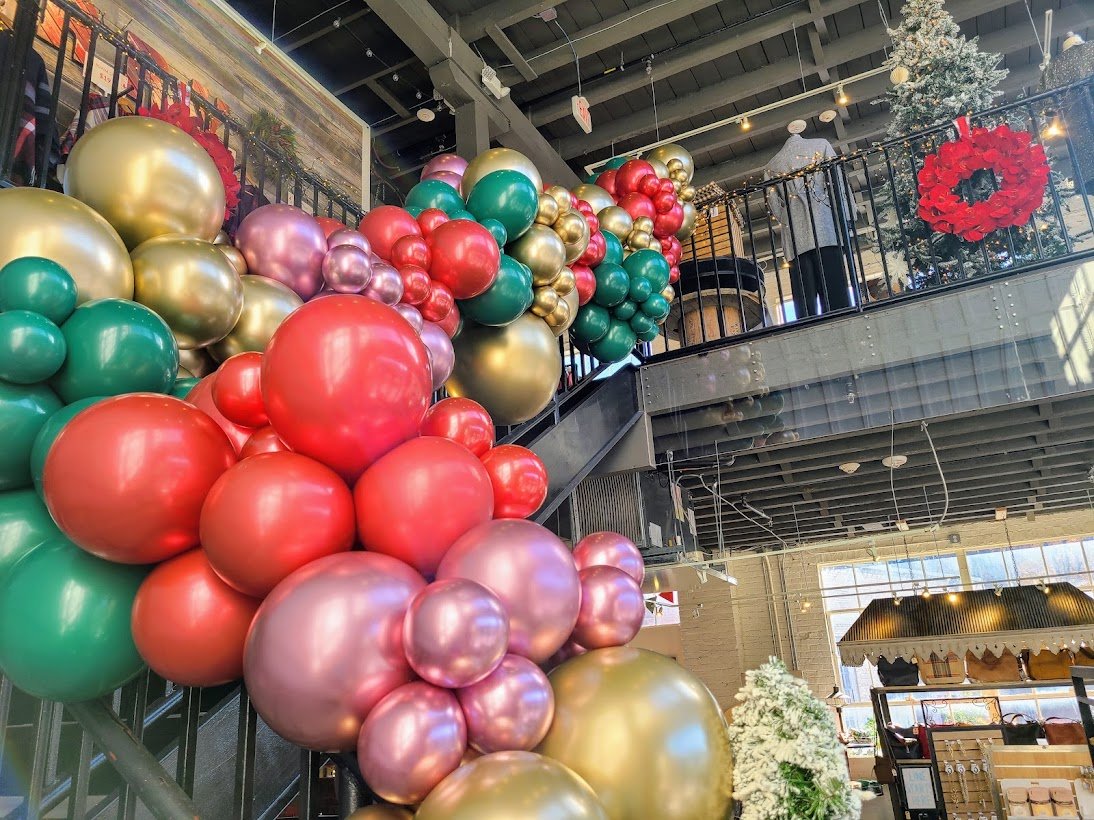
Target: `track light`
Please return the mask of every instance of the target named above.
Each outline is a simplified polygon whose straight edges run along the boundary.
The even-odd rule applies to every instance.
[[[955,604],[959,601],[959,595],[955,592],[950,592],[947,596],[948,603]]]
[[[839,106],[846,106],[850,103],[850,99],[845,90],[843,85],[841,84],[837,87],[836,102]]]
[[[901,606],[901,599],[898,595],[894,594],[892,600],[895,607]]]
[[[752,125],[749,118],[746,115],[740,122],[740,127],[742,131],[747,131],[751,129]]]
[[[995,586],[994,593],[995,597],[1000,598],[1002,597],[1003,591],[1001,586]]]
[[[1039,588],[1045,595],[1049,595],[1051,592],[1051,588],[1046,581],[1042,580]]]
[[[924,600],[928,600],[932,597],[932,593],[926,584],[924,583],[922,591],[921,596]]]

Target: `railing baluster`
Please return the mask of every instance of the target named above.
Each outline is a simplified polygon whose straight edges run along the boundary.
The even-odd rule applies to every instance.
[[[198,733],[201,703],[201,688],[187,687],[184,692],[179,721],[179,736],[177,756],[176,778],[181,788],[192,797],[194,793]]]
[[[242,820],[249,820],[253,815],[257,720],[257,714],[253,707],[245,686],[241,686],[239,698],[239,714],[236,744],[236,767],[233,817]]]
[[[87,813],[87,803],[89,795],[89,786],[93,748],[91,739],[86,732],[80,729],[80,746],[76,772],[74,777],[72,790],[69,796],[66,817],[70,820],[83,820]]]

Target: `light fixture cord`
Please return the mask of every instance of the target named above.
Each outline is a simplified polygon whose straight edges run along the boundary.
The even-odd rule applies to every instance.
[[[800,46],[798,40],[796,23],[793,27],[793,36],[799,68],[800,79],[803,92],[807,92],[808,90],[805,78]]]
[[[659,118],[657,106],[657,101],[655,85],[652,73],[652,55],[647,61],[646,68],[646,72],[649,79],[652,99],[652,106],[655,128],[655,140],[660,141],[659,124]]]
[[[929,424],[924,420],[921,424],[921,428],[927,438],[938,473],[942,484],[944,495],[944,508],[937,523],[932,526],[932,530],[937,532],[941,527],[947,517],[950,505],[950,498],[947,481],[940,463],[939,457],[934,443],[929,430]]]
[[[898,521],[901,520],[901,515],[899,505],[895,491],[895,482],[894,478],[895,468],[894,464],[895,446],[895,411],[892,406],[890,409],[891,416],[890,433],[890,453],[889,480],[891,492]]]
[[[790,546],[776,533],[761,522],[754,519],[746,514],[733,502],[725,498],[708,486],[704,478],[701,474],[699,477],[701,485],[713,496],[719,498],[739,515],[747,521],[757,527],[765,531],[775,538],[784,548]]]
[[[573,42],[556,16],[554,22],[563,35],[572,52],[575,62],[577,77],[577,84],[578,96],[582,96],[582,84],[580,64],[580,59]]]

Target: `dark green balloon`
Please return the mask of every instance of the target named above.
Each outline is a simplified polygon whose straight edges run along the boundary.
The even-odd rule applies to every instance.
[[[649,329],[637,334],[639,341],[646,342],[651,342],[659,336],[661,332],[661,328],[658,325],[654,324]],[[639,316],[643,314],[635,314]]]
[[[612,312],[613,317],[625,321],[629,320],[638,312],[638,307],[635,302],[630,299],[626,299],[614,308]]]
[[[641,306],[642,312],[656,322],[660,322],[667,318],[671,308],[669,302],[659,293],[653,293]]]
[[[642,337],[649,334],[651,330],[656,337],[657,333],[657,324],[650,318],[642,312],[638,310],[629,320],[629,324],[638,337],[644,341],[649,340]]]
[[[608,310],[598,305],[589,303],[581,307],[575,320],[571,327],[572,333],[576,340],[585,344],[590,344],[599,340],[607,334],[611,320]]]
[[[627,270],[630,277],[629,299],[634,302],[639,304],[643,302],[654,292],[650,281],[641,274],[634,274]],[[627,269],[626,264],[623,269]]]
[[[109,396],[135,392],[168,393],[173,384],[179,367],[178,350],[170,329],[158,315],[143,305],[121,299],[104,299],[86,303],[77,308],[61,328],[68,346],[68,358],[50,384],[66,403],[94,396]]]
[[[136,592],[148,571],[144,567],[116,564],[94,557],[63,538],[49,540],[30,551],[0,578],[0,667],[15,686],[36,697],[63,702],[81,701],[104,696],[132,678],[144,667],[131,635],[130,614]]]
[[[608,262],[603,262],[594,269],[596,288],[593,298],[596,303],[605,307],[613,307],[621,303],[626,297],[629,291],[629,278],[625,270],[618,265]]]
[[[31,486],[30,456],[35,437],[51,415],[61,409],[63,405],[59,398],[45,385],[16,385],[0,380],[0,459],[0,491],[12,490]]]
[[[459,302],[460,315],[483,325],[494,326],[504,326],[516,320],[531,306],[533,295],[530,271],[526,276],[521,263],[506,254],[502,254],[497,277],[494,283],[483,293],[478,296]]]
[[[181,399],[186,399],[190,392],[198,383],[200,379],[191,377],[189,378],[182,378],[176,379],[172,388],[169,394]]]
[[[602,234],[604,238],[606,250],[604,260],[602,261],[618,265],[621,265],[624,260],[623,247],[619,239],[613,234],[607,231],[603,231]]]
[[[669,284],[670,267],[666,258],[659,252],[649,249],[642,249],[633,253],[623,262],[623,266],[631,276],[645,277],[650,282],[652,293],[658,293]]]
[[[500,248],[503,248],[508,239],[508,235],[504,225],[499,220],[487,218],[479,220],[481,225],[489,231]]]
[[[30,468],[36,492],[44,498],[42,490],[42,479],[46,460],[50,447],[65,425],[83,410],[104,399],[106,397],[92,397],[86,399],[82,399],[62,408],[50,416],[34,438],[30,455]]]
[[[584,182],[587,184],[596,184],[597,179],[599,178],[600,172],[594,172],[586,176]]]
[[[601,172],[608,170],[613,170],[617,169],[627,162],[631,157],[620,156],[618,157],[613,157],[605,163]]]
[[[29,310],[44,316],[55,324],[63,323],[76,307],[77,289],[75,282],[66,270],[56,262],[40,257],[23,257],[12,261],[0,269],[0,312],[14,310]]]
[[[636,335],[627,322],[612,318],[607,334],[601,339],[591,345],[592,355],[601,362],[616,362],[625,359],[633,349],[637,341]]]
[[[417,219],[420,215],[425,209],[420,207],[414,206],[409,207],[404,208],[413,218]]]
[[[409,192],[405,201],[405,206],[408,210],[413,207],[422,209],[433,208],[440,209],[451,217],[455,212],[464,210],[464,202],[458,191],[450,185],[439,180],[423,180],[414,186]]]
[[[449,215],[451,221],[461,220],[476,221],[476,220],[473,214],[462,208],[451,213]]]
[[[485,175],[474,186],[467,199],[467,209],[481,222],[485,219],[496,219],[504,226],[510,240],[515,239],[527,231],[534,222],[538,208],[538,192],[535,186],[525,174],[511,170],[498,170]]]
[[[50,515],[44,503],[33,490],[24,489],[0,493],[0,583],[7,572],[22,556],[45,541],[63,537]]]
[[[18,384],[33,384],[47,380],[57,372],[64,362],[66,353],[66,341],[59,327],[43,315],[22,309],[0,313],[0,378]]]

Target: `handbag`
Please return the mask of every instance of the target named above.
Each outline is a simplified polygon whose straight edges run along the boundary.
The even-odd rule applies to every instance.
[[[897,657],[892,662],[881,656],[877,662],[877,671],[880,682],[884,686],[915,686],[919,684],[919,669],[916,663]]]
[[[965,681],[966,675],[963,661],[956,653],[951,652],[941,659],[936,653],[932,653],[929,660],[920,667],[920,675],[927,686],[960,684]]]
[[[1078,722],[1068,718],[1050,717],[1044,721],[1044,732],[1049,745],[1087,745],[1087,739],[1082,725]]]
[[[1002,720],[1002,732],[1004,745],[1038,745],[1037,741],[1044,734],[1044,729],[1039,722],[1031,721],[1024,715],[1019,713],[1007,713]]]
[[[1070,670],[1073,660],[1073,656],[1069,650],[1065,649],[1055,653],[1048,650],[1043,650],[1033,653],[1027,650],[1023,653],[1026,667],[1030,679],[1039,681],[1048,680],[1065,680],[1070,679]]]
[[[893,759],[918,759],[922,757],[921,745],[916,733],[916,726],[907,729],[893,725],[889,725],[884,728]]]
[[[971,650],[966,653],[965,660],[969,680],[974,683],[997,682],[1013,682],[1021,680],[1021,676],[1018,659],[1011,650],[1006,649],[998,656],[989,650],[985,652],[982,658],[977,658]]]

